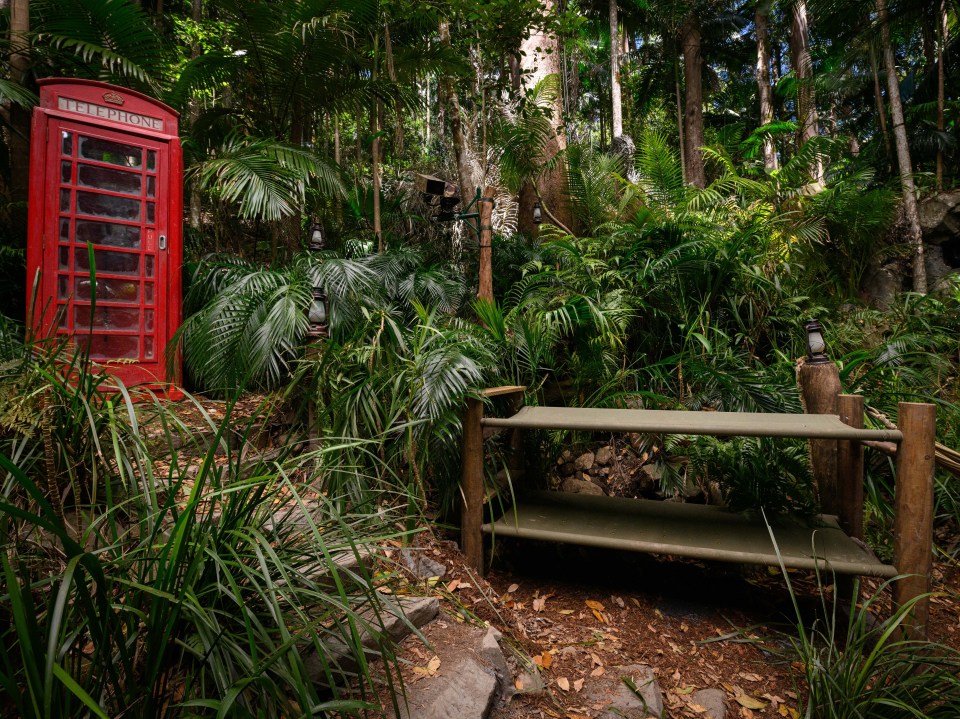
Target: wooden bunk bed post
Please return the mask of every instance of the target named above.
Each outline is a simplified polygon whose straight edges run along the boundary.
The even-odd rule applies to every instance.
[[[903,438],[897,456],[896,467],[894,539],[894,563],[901,575],[908,575],[893,584],[894,602],[901,607],[915,598],[929,593],[931,580],[933,541],[932,533],[934,496],[933,487],[935,452],[935,405],[929,404],[900,402],[898,410],[898,422]],[[913,607],[904,626],[906,635],[913,639],[926,639],[930,599],[924,595]]]
[[[864,468],[863,444],[856,440],[838,440],[837,479],[839,502],[839,510],[838,514],[841,527],[848,536],[863,540],[864,488],[863,484]],[[857,395],[840,394],[838,398],[838,413],[842,422],[847,425],[859,429],[864,428],[864,397]]]
[[[483,538],[481,530],[483,514],[484,480],[483,457],[484,450],[482,421],[484,412],[483,401],[477,398],[468,398],[466,409],[463,416],[463,443],[461,488],[462,498],[461,523],[461,548],[466,559],[467,564],[478,572],[483,574]]]

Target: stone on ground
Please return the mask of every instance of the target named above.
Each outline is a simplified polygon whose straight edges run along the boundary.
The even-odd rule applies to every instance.
[[[403,548],[400,553],[403,564],[417,580],[424,581],[435,577],[442,578],[446,573],[446,567],[442,564],[434,560],[426,555],[423,550],[411,548]]]
[[[408,680],[405,686],[406,698],[397,697],[401,704],[400,719],[486,719],[500,698],[508,695],[510,684],[510,673],[499,645],[500,632],[492,628],[481,628],[445,619],[437,621],[426,627],[424,633],[429,643],[427,654],[434,652],[434,659],[415,669],[413,680]],[[408,641],[419,641],[411,637]]]
[[[585,686],[583,692],[584,703],[591,706],[603,705],[602,711],[597,719],[661,719],[665,716],[662,692],[651,667],[644,665],[630,665],[609,669],[601,680]],[[637,688],[637,693],[630,689],[622,679],[627,676]]]
[[[700,716],[704,719],[725,719],[726,715],[725,695],[722,690],[715,688],[708,688],[695,691],[691,697],[692,702],[706,709]]]
[[[572,493],[580,493],[594,495],[603,495],[604,492],[602,488],[590,481],[573,478],[567,478],[561,484],[561,491]]]

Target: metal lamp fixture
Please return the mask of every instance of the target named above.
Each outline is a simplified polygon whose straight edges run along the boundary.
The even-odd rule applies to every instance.
[[[309,324],[306,336],[313,339],[329,337],[329,327],[328,322],[329,312],[327,295],[322,287],[315,286],[313,289],[311,303],[308,309],[307,314]]]
[[[314,219],[309,229],[309,249],[314,252],[322,250],[324,247],[324,240],[322,231],[322,227],[318,220]]]
[[[538,225],[542,223],[542,209],[541,204],[539,200],[534,202],[533,209],[533,215],[532,220],[534,224]]]
[[[829,359],[825,352],[826,348],[825,341],[823,337],[823,328],[817,319],[810,319],[805,324],[805,328],[807,336],[806,344],[807,348],[807,364],[820,364],[828,362]]]

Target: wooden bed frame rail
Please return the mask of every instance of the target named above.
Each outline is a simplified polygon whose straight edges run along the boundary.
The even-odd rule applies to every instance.
[[[536,407],[522,406],[509,418],[484,417],[484,402],[492,397],[512,395],[522,403],[524,386],[490,388],[469,399],[463,418],[462,493],[462,549],[470,566],[480,573],[484,571],[484,532],[580,544],[729,561],[823,569],[841,574],[860,574],[897,579],[893,583],[894,599],[900,606],[917,598],[907,627],[910,637],[926,637],[932,560],[933,482],[935,446],[935,408],[933,404],[899,403],[899,429],[864,429],[864,398],[854,395],[838,395],[838,414],[793,414]],[[509,518],[485,524],[484,427],[513,430],[510,445],[516,455],[521,446],[520,436],[524,429],[561,429],[589,431],[728,436],[798,437],[819,442],[837,442],[836,485],[821,489],[824,510],[832,513],[822,517],[821,526],[791,538],[791,529],[776,529],[777,542],[793,542],[786,558],[773,548],[766,526],[711,507],[684,505],[688,509],[676,510],[677,504],[603,497],[552,499],[541,493],[537,511],[556,513],[542,516],[540,525],[522,522],[516,505]],[[863,443],[885,442],[897,445],[893,566],[881,563],[863,548]],[[575,533],[559,527],[565,520]],[[700,528],[714,524],[716,532]]]

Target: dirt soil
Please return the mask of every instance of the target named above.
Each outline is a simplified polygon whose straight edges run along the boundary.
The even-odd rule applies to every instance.
[[[519,675],[527,664],[526,676],[515,678],[518,694],[510,704],[494,712],[495,719],[558,717],[573,719],[598,716],[603,707],[584,700],[594,682],[610,668],[632,664],[650,664],[659,679],[669,716],[676,719],[701,716],[689,698],[699,688],[717,687],[727,693],[728,717],[798,717],[803,696],[802,669],[790,650],[797,617],[780,571],[761,567],[748,567],[527,542],[500,542],[491,570],[481,579],[466,567],[454,542],[424,533],[419,540],[427,554],[448,567],[448,573],[431,590],[442,597],[445,613],[488,622],[503,632]],[[930,638],[960,649],[960,565],[937,562],[934,573],[936,592],[931,604]],[[806,626],[822,619],[821,600],[813,573],[789,572]],[[402,657],[408,664],[404,674],[413,681],[422,673],[430,653],[407,641]],[[867,579],[862,588],[864,598],[879,590],[879,581]],[[881,614],[889,611],[889,599],[877,607]],[[542,676],[545,690],[536,685],[535,674]],[[826,592],[827,606],[832,606],[832,587]]]

